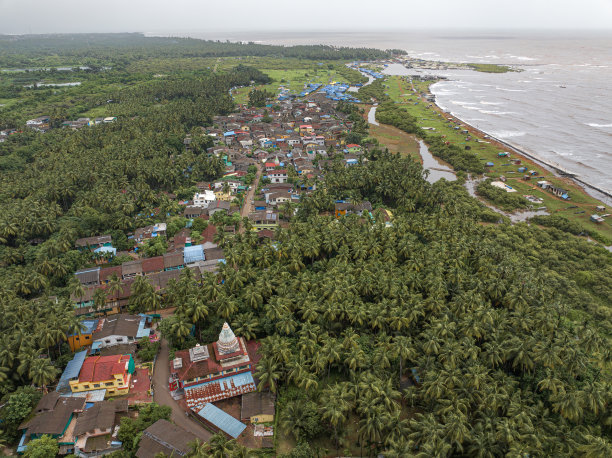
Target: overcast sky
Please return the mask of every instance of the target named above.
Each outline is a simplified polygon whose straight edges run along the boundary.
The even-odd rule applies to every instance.
[[[492,28],[515,29],[525,28],[570,29],[612,29],[612,0],[439,0],[429,1],[417,0],[316,0],[300,1],[272,0],[30,0],[0,0],[0,33],[10,34],[68,32],[180,32],[306,30],[371,30],[429,28]]]

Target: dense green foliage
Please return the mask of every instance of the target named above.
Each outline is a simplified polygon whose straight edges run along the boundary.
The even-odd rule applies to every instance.
[[[275,245],[259,244],[252,234],[239,235],[226,246],[226,265],[216,277],[191,278],[186,274],[168,293],[178,308],[169,333],[176,341],[186,340],[192,324],[196,324],[196,339],[211,340],[224,319],[231,319],[235,332],[248,338],[264,337],[258,373],[261,385],[281,394],[281,430],[297,439],[315,440],[322,433],[312,427],[320,415],[330,434],[338,435],[339,446],[348,445],[346,434],[349,418],[358,422],[359,441],[365,447],[402,456],[418,451],[440,456],[489,450],[492,456],[521,453],[558,457],[610,444],[609,341],[595,330],[596,319],[609,321],[610,263],[612,255],[599,247],[558,232],[548,232],[525,225],[480,226],[471,198],[450,183],[442,181],[431,186],[422,179],[420,166],[411,160],[376,152],[367,164],[347,168],[333,166],[326,175],[326,185],[306,200],[291,229],[279,231]],[[349,196],[393,208],[396,216],[388,227],[376,211],[372,222],[351,216],[338,220],[317,214],[328,209],[336,198]],[[420,382],[401,392],[399,378],[413,377],[409,368],[414,368]],[[574,250],[588,252],[588,262],[568,256]],[[300,395],[292,398],[292,386],[301,388]],[[578,265],[587,272],[577,275]]]
[[[348,82],[353,85],[358,84],[365,84],[369,79],[357,70],[348,67],[344,65],[339,65],[335,67],[336,72],[344,78]]]
[[[503,65],[491,64],[475,63],[471,63],[466,65],[475,70],[480,72],[491,73],[505,73],[511,71],[515,71],[511,67]]]
[[[152,424],[161,419],[170,420],[171,408],[168,406],[161,406],[154,403],[143,405],[139,409],[137,418],[122,417],[117,439],[123,443],[123,449],[130,453],[134,452],[138,449],[138,445],[142,432]]]
[[[2,398],[2,407],[0,411],[0,418],[2,418],[2,423],[3,435],[11,441],[16,440],[18,428],[23,421],[27,419],[33,409],[40,399],[42,395],[32,387],[21,387],[17,390],[9,395],[5,394]]]
[[[477,184],[476,193],[485,198],[499,208],[503,210],[510,211],[527,208],[530,204],[523,196],[516,193],[509,193],[504,190],[491,185],[492,179],[488,179]]]
[[[216,274],[183,270],[178,281],[171,280],[162,297],[142,276],[133,281],[129,309],[134,312],[176,306],[175,314],[161,321],[159,329],[175,349],[216,340],[223,321],[230,322],[236,335],[262,341],[257,369],[260,388],[278,393],[278,437],[297,441],[293,457],[319,454],[318,443],[330,438],[338,451],[359,444],[363,454],[446,456],[605,456],[611,454],[610,375],[612,323],[612,253],[568,233],[576,231],[549,218],[533,221],[562,229],[509,224],[468,194],[460,182],[427,183],[420,163],[375,149],[357,165],[347,168],[340,153],[333,156],[313,194],[303,197],[288,229],[279,229],[273,243],[248,230],[229,236],[220,231],[214,238],[224,250],[225,261]],[[202,154],[211,140],[201,133],[215,115],[234,111],[229,89],[267,81],[267,77],[251,67],[240,66],[230,71],[174,72],[159,78],[96,68],[86,77],[101,84],[107,74],[113,82],[95,94],[85,85],[69,96],[67,92],[33,89],[22,102],[1,112],[2,122],[19,124],[42,105],[54,124],[84,112],[111,106],[117,122],[77,130],[54,129],[44,134],[25,132],[12,135],[0,147],[0,314],[0,376],[5,436],[14,441],[17,427],[30,413],[40,394],[22,385],[47,385],[56,379],[68,356],[62,339],[80,328],[67,297],[82,288],[71,272],[94,262],[90,253],[73,250],[76,237],[110,233],[120,246],[129,247],[128,231],[155,222],[166,220],[170,237],[186,225],[179,206],[167,193],[189,198],[197,181],[217,179],[224,169],[223,161]],[[36,51],[42,38],[21,38],[0,52],[3,65],[29,65],[38,51],[45,65],[62,58],[100,65],[106,60],[119,67],[142,58],[269,52],[317,53],[317,61],[342,54],[367,57],[369,51],[308,47],[285,48],[173,39],[146,40],[135,35],[116,46],[113,37],[99,36],[92,56],[63,36]],[[385,101],[383,82],[377,81],[361,91],[380,100],[379,120],[422,137],[433,152],[461,171],[483,171],[476,155],[423,132],[403,109]],[[119,435],[128,456],[136,451],[142,431],[158,419],[170,417],[169,407],[142,406],[137,419],[122,418]],[[217,435],[209,443],[194,446],[193,456],[245,455],[244,448]],[[373,203],[373,215],[330,217],[339,199]],[[363,139],[368,128],[354,105],[338,104],[354,125],[346,140]],[[218,226],[243,224],[239,217],[215,214],[210,222]],[[158,349],[142,341],[139,356],[148,360]],[[160,239],[144,249],[150,256],[161,252]],[[195,147],[187,152],[182,140],[189,134]]]
[[[561,216],[555,215],[541,215],[533,217],[530,221],[536,224],[547,227],[552,227],[571,234],[578,235],[585,235],[590,237],[605,245],[610,245],[612,241],[594,231],[586,229],[583,225],[576,222],[573,222]]]
[[[46,66],[60,58],[61,64],[84,65],[93,66],[126,65],[135,59],[142,60],[153,57],[189,57],[254,56],[291,57],[315,60],[365,60],[387,58],[394,54],[404,53],[400,50],[383,51],[371,48],[352,48],[321,45],[275,46],[250,43],[244,44],[240,43],[202,40],[190,38],[162,37],[146,37],[138,32],[129,34],[77,34],[55,35],[0,36],[0,66],[8,68],[21,68],[33,65],[32,53],[38,57],[37,61]]]
[[[274,96],[274,94],[264,90],[254,89],[249,92],[249,106],[254,107],[264,107],[266,104],[268,99]]]
[[[59,450],[59,445],[57,440],[48,435],[44,435],[39,438],[33,440],[29,442],[23,455],[24,457],[29,458],[45,458],[54,457],[58,454]]]

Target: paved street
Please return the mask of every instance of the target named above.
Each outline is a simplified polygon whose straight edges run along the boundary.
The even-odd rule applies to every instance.
[[[190,431],[203,441],[208,441],[213,434],[207,430],[190,418],[185,415],[185,412],[173,398],[170,394],[168,386],[169,376],[169,364],[168,364],[169,350],[167,340],[162,338],[160,351],[158,355],[153,377],[154,391],[154,400],[157,404],[170,406],[172,410],[171,418],[174,423],[188,431]]]

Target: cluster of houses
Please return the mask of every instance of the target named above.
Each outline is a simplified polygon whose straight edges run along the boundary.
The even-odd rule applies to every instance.
[[[75,306],[75,312],[78,316],[118,313],[128,305],[132,292],[132,285],[137,276],[144,276],[154,289],[163,291],[171,279],[178,280],[182,269],[190,268],[197,274],[215,271],[219,262],[224,262],[224,254],[222,249],[212,242],[212,235],[216,229],[211,225],[207,228],[208,240],[201,244],[192,244],[189,229],[185,228],[177,233],[170,241],[167,252],[162,255],[146,258],[138,258],[136,253],[130,253],[135,259],[123,263],[117,266],[96,266],[78,270],[75,274],[82,286],[82,291],[73,293],[71,297]],[[98,252],[102,250],[115,254],[116,250],[112,245],[111,235],[104,235],[76,240],[77,248]],[[167,227],[164,222],[155,225],[137,229],[134,234],[135,242],[141,245],[150,238],[164,236]],[[95,292],[100,289],[104,291],[106,298],[104,304],[95,304]],[[114,282],[119,284],[114,288],[110,287]]]
[[[96,319],[84,320],[81,332],[67,336],[69,346],[75,354],[62,373],[55,390],[45,394],[36,407],[33,416],[20,425],[21,437],[17,451],[23,452],[31,440],[47,435],[57,440],[60,447],[60,454],[74,454],[81,457],[100,456],[121,449],[123,444],[116,438],[122,417],[135,415],[130,407],[138,404],[151,402],[151,376],[149,366],[137,365],[133,356],[136,342],[143,338],[155,341],[157,337],[151,328],[152,316],[119,314]]]
[[[328,150],[341,151],[346,167],[359,164],[364,151],[360,145],[345,143],[344,138],[353,126],[345,114],[336,111],[334,102],[328,98],[326,93],[312,92],[305,101],[285,99],[278,101],[277,110],[256,109],[244,107],[237,113],[214,117],[214,126],[206,132],[215,139],[215,147],[209,149],[211,153],[224,158],[229,173],[243,173],[249,165],[262,164],[264,181],[259,192],[253,199],[253,211],[247,215],[254,231],[268,233],[282,224],[279,209],[286,203],[298,203],[302,196],[316,190],[316,183],[324,180],[325,166],[330,162]],[[345,208],[337,212],[337,216],[353,212],[361,214],[361,210],[341,202]],[[207,198],[199,194],[194,197],[194,203]],[[192,208],[188,206],[189,216],[195,216]],[[264,115],[268,117],[270,122],[263,122]],[[238,184],[231,189],[241,190]],[[207,200],[213,199],[210,192]],[[215,183],[215,190],[220,184]]]
[[[87,126],[92,126],[101,124],[114,122],[118,119],[113,116],[108,117],[99,117],[91,119],[86,117],[75,120],[68,120],[62,123],[62,127],[67,127],[75,130]],[[26,121],[25,127],[32,130],[42,133],[47,132],[51,127],[51,121],[50,116],[44,115]],[[0,131],[0,142],[3,142],[11,135],[20,131],[17,129],[9,129]]]

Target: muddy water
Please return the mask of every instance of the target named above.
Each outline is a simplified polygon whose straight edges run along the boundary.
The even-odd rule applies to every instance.
[[[421,140],[419,140],[420,149],[419,152],[421,156],[423,168],[429,170],[429,174],[426,180],[431,183],[434,183],[444,177],[447,181],[455,181],[457,178],[452,168],[441,163],[430,153],[426,144]]]
[[[513,222],[523,222],[530,218],[540,215],[549,215],[548,210],[534,210],[516,211],[512,213],[508,213],[481,199],[479,197],[476,193],[476,186],[486,178],[476,178],[472,179],[470,175],[464,185],[470,195],[477,199],[491,209],[509,218]]]

